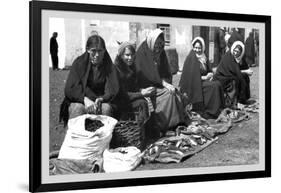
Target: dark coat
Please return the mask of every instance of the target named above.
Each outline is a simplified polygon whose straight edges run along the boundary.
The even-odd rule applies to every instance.
[[[193,105],[193,110],[199,112],[203,117],[208,118],[214,118],[219,115],[220,111],[224,104],[223,95],[223,91],[219,82],[217,81],[202,80],[201,77],[207,75],[211,70],[207,61],[205,68],[201,67],[200,68],[201,64],[193,50],[191,50],[184,63],[183,71],[181,77],[179,84],[180,90],[182,93],[186,93],[190,101]]]
[[[123,100],[121,101],[131,102],[137,99],[143,98],[142,94],[140,92],[140,88],[138,84],[137,85],[137,80],[136,73],[135,64],[130,65],[132,66],[128,66],[123,62],[122,62],[120,58],[117,56],[115,60],[114,64],[116,68],[119,82],[120,86],[119,92],[118,96]]]
[[[162,80],[164,80],[169,83],[172,83],[172,76],[170,68],[167,57],[165,51],[162,51],[161,55],[160,56],[160,64],[155,64],[153,58],[153,53],[149,48],[146,41],[143,41],[141,45],[139,47],[136,53],[136,71],[137,79],[138,83],[141,88],[145,88],[151,86],[162,88]]]
[[[84,97],[86,96],[93,100],[98,97],[102,97],[104,102],[109,102],[113,100],[119,90],[119,86],[115,68],[113,65],[109,55],[106,50],[104,57],[103,63],[100,70],[103,76],[105,77],[104,90],[102,95],[96,93],[100,92],[93,91],[95,90],[90,91],[87,88],[87,83],[91,66],[89,62],[89,54],[86,52],[80,56],[74,61],[69,74],[68,77],[65,88],[65,94],[66,98],[73,102],[84,103]]]
[[[69,116],[68,108],[71,103],[80,103],[84,104],[84,97],[86,96],[92,100],[95,100],[96,97],[102,97],[104,102],[109,102],[113,101],[118,92],[119,88],[118,79],[117,80],[116,70],[112,63],[111,59],[107,51],[106,51],[104,55],[103,63],[100,69],[105,78],[105,81],[103,90],[104,90],[102,95],[97,95],[94,90],[90,91],[87,86],[87,82],[89,78],[90,68],[91,70],[91,65],[89,61],[89,54],[86,52],[77,58],[76,58],[71,67],[65,87],[65,97],[61,105],[60,110],[60,116],[59,114],[60,121],[63,120],[65,125],[67,124]]]
[[[244,101],[248,99],[249,97],[248,93],[249,89],[249,82],[245,79],[243,74],[241,71],[240,64],[236,62],[236,61],[233,55],[228,51],[223,58],[218,67],[214,76],[214,80],[215,79],[220,81],[223,88],[227,88],[229,84],[233,81],[235,81],[236,85],[237,93],[238,100]]]
[[[58,51],[58,44],[56,38],[52,37],[50,40],[50,54],[53,55],[57,55]]]
[[[192,49],[189,54],[186,58],[183,67],[183,69],[181,77],[179,84],[180,90],[182,93],[187,93],[190,101],[192,103],[204,102],[203,101],[202,84],[200,67],[200,63],[194,51]],[[207,64],[207,69],[209,69]]]
[[[131,112],[139,112],[137,113],[138,115],[137,120],[139,124],[140,125],[141,125],[146,122],[149,118],[148,106],[147,102],[144,98],[140,91],[140,88],[137,83],[137,79],[136,75],[135,64],[128,66],[121,60],[120,56],[117,56],[114,63],[117,73],[120,86],[119,92],[114,101],[115,106],[116,104],[117,110],[116,114],[121,118],[129,118]]]

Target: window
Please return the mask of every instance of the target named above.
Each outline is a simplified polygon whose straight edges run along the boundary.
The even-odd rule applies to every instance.
[[[170,44],[171,39],[170,32],[170,24],[157,24],[157,28],[161,29],[164,33],[165,43],[166,46],[169,46]]]

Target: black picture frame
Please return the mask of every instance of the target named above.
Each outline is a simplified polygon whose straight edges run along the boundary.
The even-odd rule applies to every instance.
[[[29,155],[29,191],[32,192],[70,190],[97,188],[119,187],[130,186],[176,183],[180,183],[206,181],[223,180],[253,178],[271,177],[271,17],[263,15],[253,15],[243,14],[223,13],[177,10],[134,7],[115,6],[58,2],[36,1],[29,1],[30,41],[30,77],[29,81],[30,85],[30,116],[29,121],[30,125],[29,138],[30,136]],[[120,179],[97,181],[91,181],[64,183],[42,183],[42,155],[42,118],[42,97],[42,46],[41,42],[42,38],[42,10],[70,11],[81,12],[93,12],[109,14],[117,14],[136,15],[181,18],[187,18],[213,20],[238,21],[249,22],[256,22],[265,24],[265,70],[265,110],[264,114],[266,127],[264,139],[265,147],[265,164],[264,170],[223,173],[207,174],[202,174],[179,176],[168,175],[161,177],[152,177],[133,179]]]

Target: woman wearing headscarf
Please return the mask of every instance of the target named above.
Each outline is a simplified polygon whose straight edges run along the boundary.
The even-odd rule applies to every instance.
[[[147,37],[141,44],[138,49],[136,53],[136,66],[137,80],[139,85],[141,89],[149,88],[152,87],[156,89],[156,94],[153,96],[147,98],[147,99],[151,105],[152,110],[154,110],[153,117],[153,124],[154,130],[159,130],[164,133],[169,129],[174,127],[181,123],[185,122],[184,115],[183,106],[181,102],[181,99],[172,83],[172,76],[166,55],[164,49],[165,44],[163,31],[156,29],[151,32]]]
[[[190,101],[192,105],[193,110],[196,111],[204,117],[207,118],[216,118],[219,114],[222,107],[223,109],[223,91],[220,82],[211,80],[213,79],[213,73],[209,65],[208,60],[204,52],[205,50],[205,43],[202,37],[196,37],[192,42],[193,48],[185,60],[182,73],[181,78],[179,83],[180,91],[188,96]]]
[[[250,82],[249,75],[250,77],[253,73],[253,72],[249,67],[251,66],[248,64],[247,57],[249,49],[247,49],[247,41],[246,41],[244,49],[245,50],[244,53],[243,57],[241,58],[239,63],[240,71],[241,71],[244,78],[247,83],[248,86],[246,90],[245,91],[245,96],[248,96],[245,98],[249,98],[250,96],[250,89],[249,84],[250,86]],[[244,45],[244,39],[240,32],[239,28],[234,28],[229,39],[228,44],[229,48],[231,48],[233,44],[237,41],[239,41],[243,43]],[[244,100],[240,100],[241,104],[242,103],[246,102]]]
[[[120,115],[125,112],[132,112],[139,111],[138,120],[140,125],[144,124],[148,120],[149,116],[148,106],[147,102],[144,97],[152,96],[155,92],[155,89],[152,87],[140,90],[140,89],[137,83],[136,71],[135,60],[135,55],[136,51],[134,46],[135,45],[129,42],[124,42],[119,45],[118,53],[115,59],[114,63],[117,70],[117,73],[120,86],[119,92],[116,98],[115,102],[117,106]]]
[[[244,45],[241,41],[235,41],[232,45],[229,52],[226,53],[218,67],[216,72],[214,76],[214,79],[220,81],[223,87],[224,91],[228,89],[229,87],[233,87],[234,91],[230,96],[229,96],[232,101],[234,106],[236,105],[236,100],[237,98],[239,103],[244,103],[249,99],[250,95],[249,79],[245,78],[245,76],[241,71],[240,65],[242,64],[242,59],[244,55],[245,50]]]
[[[109,55],[106,49],[106,46],[103,38],[98,35],[93,35],[88,38],[86,45],[86,51],[80,56],[75,59],[70,70],[65,87],[65,98],[61,106],[60,120],[64,120],[66,125],[68,118],[73,118],[86,113],[95,114],[102,114],[112,116],[113,114],[113,108],[111,103],[118,92],[119,86],[115,68]]]

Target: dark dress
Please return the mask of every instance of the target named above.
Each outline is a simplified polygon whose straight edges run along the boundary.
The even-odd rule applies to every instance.
[[[162,86],[162,79],[169,83],[172,83],[172,76],[165,51],[161,53],[159,61],[155,63],[153,56],[153,52],[148,46],[147,42],[143,41],[139,47],[136,53],[136,72],[138,84],[140,88],[146,88],[152,86],[156,87],[156,94],[154,97],[150,97],[150,99],[154,109],[153,116],[153,125],[151,129],[157,130],[158,129],[164,133],[169,129],[173,128],[179,124],[186,121],[184,115],[184,109],[181,101],[181,97],[176,93],[170,93],[167,89]]]
[[[117,77],[116,70],[107,51],[106,51],[104,55],[103,62],[99,67],[95,67],[90,63],[89,58],[89,54],[86,52],[77,58],[76,58],[71,67],[67,80],[65,87],[65,97],[63,102],[61,106],[60,115],[60,119],[67,123],[69,116],[68,109],[71,103],[79,103],[84,105],[84,97],[87,97],[93,101],[97,98],[103,98],[103,103],[111,103],[114,99],[118,92],[119,86]]]
[[[184,63],[183,71],[181,77],[179,84],[180,90],[182,93],[186,93],[189,99],[193,106],[193,110],[198,112],[207,118],[214,118],[218,116],[220,112],[221,108],[223,108],[224,101],[223,100],[223,91],[220,82],[216,81],[202,80],[201,77],[207,75],[211,70],[207,62],[204,69],[202,66],[193,50],[191,50]]]
[[[219,80],[224,90],[234,81],[235,83],[236,94],[235,94],[239,102],[243,103],[250,98],[249,94],[250,96],[249,90],[250,92],[249,81],[249,77],[241,72],[241,69],[246,67],[241,66],[239,65],[241,64],[237,63],[233,55],[232,55],[229,50],[224,57],[219,65],[215,74],[214,77],[215,80]]]
[[[135,112],[138,113],[137,120],[139,124],[140,125],[144,124],[149,118],[148,106],[147,102],[143,96],[140,91],[140,89],[137,83],[137,80],[135,68],[135,64],[128,66],[117,56],[114,63],[116,67],[120,87],[119,92],[114,102],[116,104],[118,111],[118,117],[123,117],[121,116],[127,117],[128,115],[127,113]]]

